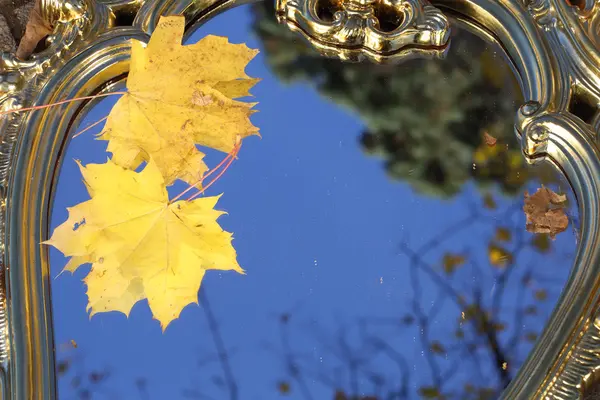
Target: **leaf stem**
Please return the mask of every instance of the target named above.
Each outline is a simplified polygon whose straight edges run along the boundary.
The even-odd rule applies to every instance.
[[[200,184],[225,164],[225,168],[218,174],[216,178],[212,180],[209,184],[198,193],[188,200],[192,199],[203,193],[206,189],[220,178],[223,174],[229,167],[233,161],[237,156],[241,147],[241,136],[238,135],[236,138],[236,142],[231,152],[215,167],[205,174],[202,178],[182,192],[174,198],[169,201],[169,205],[173,203],[190,191]]]
[[[92,128],[102,122],[108,119],[108,116],[105,117],[93,123],[82,130],[73,135],[73,138],[75,138],[79,136],[88,130]]]
[[[194,199],[203,193],[211,186],[225,173],[236,157],[239,150],[239,146],[234,149],[235,152],[229,159],[226,165],[225,166],[214,179],[195,194],[187,199],[187,201],[190,201]]]
[[[88,96],[79,97],[71,99],[64,100],[54,103],[49,104],[30,107],[8,110],[4,111],[0,111],[0,115],[4,115],[17,112],[32,111],[44,109],[64,104],[77,101],[95,99],[93,98],[105,97],[115,95],[121,95],[129,93],[127,92],[111,92],[109,93],[105,93]]]

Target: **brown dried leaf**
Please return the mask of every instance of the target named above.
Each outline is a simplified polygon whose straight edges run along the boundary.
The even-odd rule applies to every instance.
[[[500,322],[495,322],[497,323],[493,323],[492,326],[495,331],[500,332],[504,331],[506,329],[506,325],[505,324]]]
[[[285,381],[280,381],[278,384],[278,390],[280,394],[285,395],[290,393],[291,388],[289,382]]]
[[[524,308],[523,311],[525,315],[534,316],[532,315],[537,315],[537,308],[534,306],[531,305]]]
[[[531,197],[528,192],[525,192],[525,199],[523,209],[526,215],[526,227],[529,232],[536,233],[547,233],[554,240],[555,235],[567,229],[569,222],[568,218],[564,211],[564,204],[567,200],[564,194],[560,195],[547,188],[542,186]]]
[[[441,395],[439,388],[431,386],[424,386],[420,388],[419,389],[419,394],[421,398],[428,399],[435,399],[440,397]]]
[[[436,341],[433,341],[431,344],[430,349],[432,353],[437,354],[445,354],[446,351],[442,344]]]
[[[346,400],[348,399],[345,393],[341,390],[337,390],[335,393],[334,398],[334,400]]]
[[[496,209],[497,206],[495,201],[491,194],[490,193],[486,193],[484,196],[483,203],[484,203],[484,207],[488,209]]]
[[[531,343],[535,342],[537,340],[538,336],[535,332],[530,332],[525,335],[525,340]]]
[[[510,241],[512,236],[510,231],[508,228],[504,227],[498,227],[496,230],[495,239],[499,241],[506,242]]]
[[[548,295],[547,296],[547,291],[543,289],[538,289],[540,290],[536,290],[534,294],[535,299],[539,301],[543,301],[547,299]]]
[[[57,374],[59,377],[63,375],[69,370],[70,366],[70,360],[62,360],[64,361],[60,361],[57,365]]]
[[[443,268],[445,273],[449,275],[453,273],[456,269],[465,263],[465,257],[460,255],[446,253],[443,257]]]
[[[547,234],[537,234],[532,238],[531,243],[534,247],[537,250],[542,253],[548,252],[550,250],[551,244]]]
[[[497,139],[489,134],[488,132],[484,132],[484,140],[487,145],[491,147],[495,146],[497,142]]]
[[[41,0],[36,0],[33,8],[31,11],[26,27],[25,33],[22,37],[16,52],[18,58],[23,60],[28,58],[33,52],[41,40],[53,32],[53,27],[44,20],[41,13]]]

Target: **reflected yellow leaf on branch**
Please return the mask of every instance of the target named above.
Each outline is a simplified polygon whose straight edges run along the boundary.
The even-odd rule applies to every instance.
[[[182,41],[185,25],[185,18],[181,16],[162,17],[146,46],[143,42],[132,40],[130,72],[126,82],[128,91],[114,106],[98,139],[109,141],[107,151],[113,154],[112,160],[120,166],[134,170],[144,161],[154,160],[168,186],[178,178],[190,184],[198,183],[207,168],[203,161],[204,154],[196,148],[197,144],[225,152],[233,151],[238,134],[241,138],[258,134],[258,128],[253,125],[249,118],[256,103],[248,103],[234,99],[250,95],[249,90],[259,80],[250,78],[244,71],[246,66],[258,52],[242,44],[231,44],[226,37],[207,36],[195,44],[183,46]]]
[[[159,321],[163,330],[178,316],[186,305],[198,302],[198,291],[206,269],[231,270],[244,273],[236,261],[236,252],[232,245],[232,234],[223,230],[216,219],[224,213],[214,209],[219,197],[208,197],[170,203],[161,171],[152,160],[141,172],[127,170],[110,161],[105,164],[90,164],[80,168],[91,199],[69,209],[69,219],[57,228],[46,244],[52,245],[71,258],[65,269],[72,272],[85,263],[92,263],[92,269],[84,280],[87,286],[88,308],[92,315],[99,312],[118,311],[128,315],[136,301],[147,299],[154,318]]]
[[[493,157],[494,157],[501,151],[499,147],[495,146],[491,147],[486,145],[482,146],[475,150],[473,157],[473,161],[478,164],[483,164]]]
[[[498,268],[503,268],[512,263],[513,257],[511,253],[505,249],[498,245],[491,243],[488,247],[488,256],[490,264]]]

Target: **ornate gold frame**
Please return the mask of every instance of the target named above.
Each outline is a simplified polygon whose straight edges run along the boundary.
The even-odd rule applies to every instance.
[[[526,103],[520,107],[515,120],[515,131],[521,140],[524,157],[531,163],[550,162],[563,172],[576,194],[582,223],[580,243],[571,275],[543,334],[522,369],[503,395],[507,399],[583,399],[600,381],[600,155],[597,135],[600,131],[600,3],[593,0],[580,0],[576,7],[562,0],[434,0],[431,4],[425,0],[277,0],[277,19],[302,35],[325,55],[351,60],[366,58],[376,62],[391,62],[414,56],[443,56],[451,27],[461,25],[502,46],[519,80]],[[83,105],[72,103],[57,112],[14,113],[0,119],[0,244],[3,266],[0,270],[0,393],[4,399],[52,399],[56,398],[49,264],[46,250],[39,244],[47,237],[50,206],[63,152],[67,145],[69,128],[82,118]],[[188,35],[210,17],[247,1],[223,0],[42,0],[42,17],[56,27],[47,49],[25,61],[3,53],[0,60],[0,104],[3,110],[50,103],[65,99],[93,94],[123,84],[128,70],[130,37],[146,41],[161,15],[185,14]],[[571,113],[575,102],[588,104],[595,112],[587,117]],[[132,25],[117,26],[128,17],[134,17]]]

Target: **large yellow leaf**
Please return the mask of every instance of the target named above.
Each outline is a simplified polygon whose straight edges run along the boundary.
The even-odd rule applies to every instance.
[[[162,17],[147,46],[141,42],[132,39],[132,47],[130,71],[127,81],[128,93],[123,96],[112,109],[100,138],[109,141],[107,150],[113,154],[112,160],[120,166],[134,170],[143,162],[152,158],[161,172],[166,184],[170,185],[175,179],[181,179],[191,184],[197,183],[207,169],[202,160],[203,155],[194,145],[199,144],[229,153],[234,147],[237,135],[243,138],[258,133],[258,128],[253,125],[249,118],[255,103],[247,103],[233,99],[249,95],[249,90],[259,79],[250,79],[244,71],[247,64],[259,52],[241,44],[230,44],[226,37],[208,36],[193,45],[181,46],[185,20],[183,16]]]
[[[69,209],[69,219],[55,230],[51,239],[46,242],[72,257],[65,269],[74,272],[82,263],[92,263],[92,269],[85,279],[91,314],[110,311],[119,311],[127,315],[135,303],[146,297],[153,314],[164,330],[170,322],[178,317],[185,306],[197,302],[197,295],[205,271],[210,269],[243,271],[236,261],[236,253],[231,243],[232,235],[219,226],[216,219],[224,213],[213,209],[219,197],[209,197],[188,201],[169,202],[164,180],[157,165],[151,160],[141,172],[129,171],[109,161],[105,164],[91,164],[80,168],[90,195],[90,200]]]

